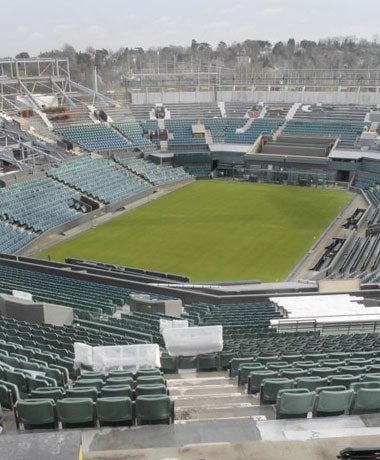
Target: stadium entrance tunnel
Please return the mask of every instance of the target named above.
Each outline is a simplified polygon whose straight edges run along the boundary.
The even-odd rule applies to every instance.
[[[350,180],[350,171],[340,170],[338,170],[336,174],[336,180],[339,182],[349,182]]]
[[[86,206],[91,208],[91,211],[94,211],[98,209],[99,207],[99,203],[88,197],[81,194],[80,201],[86,205]]]

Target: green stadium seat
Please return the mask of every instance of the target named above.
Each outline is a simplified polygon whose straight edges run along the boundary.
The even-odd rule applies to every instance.
[[[133,397],[133,391],[131,386],[129,385],[104,385],[102,388],[101,393],[101,397],[122,397],[124,396],[128,397],[132,399]]]
[[[16,401],[20,399],[20,396],[19,391],[17,385],[14,384],[10,382],[2,380],[0,380],[0,386],[5,386],[9,391],[8,395],[9,393],[11,400],[11,407],[9,408],[13,409],[13,407],[16,402]],[[4,393],[3,395],[4,397],[2,404],[3,407],[9,407],[6,405],[7,397]]]
[[[106,378],[121,377],[129,377],[133,379],[134,375],[133,371],[127,370],[113,370],[108,373],[108,377]]]
[[[71,399],[76,398],[91,398],[94,402],[97,398],[99,393],[96,387],[93,387],[89,386],[87,387],[77,387],[71,388],[66,390],[66,397]]]
[[[165,384],[165,379],[160,375],[149,375],[145,376],[138,376],[136,380],[136,385],[147,384]]]
[[[262,364],[257,362],[254,362],[250,363],[244,363],[239,365],[238,374],[238,385],[245,385],[248,381],[248,376],[251,371],[256,370],[264,370],[265,366]]]
[[[63,428],[94,426],[96,426],[96,419],[95,404],[91,398],[72,398],[68,397],[68,398],[57,400],[56,405],[58,418],[61,423]]]
[[[80,375],[78,378],[78,380],[96,379],[100,379],[104,381],[106,380],[106,377],[104,373],[96,371],[88,371],[82,370]]]
[[[165,385],[161,384],[138,384],[135,389],[135,397],[137,398],[138,396],[150,394],[167,394],[167,389]]]
[[[64,395],[64,391],[63,388],[59,387],[39,387],[41,388],[36,388],[32,390],[31,394],[31,398],[36,399],[50,399],[54,401],[55,403],[58,399],[62,399]]]
[[[196,368],[197,362],[197,356],[179,356],[178,360],[178,365],[180,369],[191,369]]]
[[[173,357],[167,354],[162,354],[161,357],[161,366],[160,370],[165,373],[171,374],[175,374],[178,373],[178,359],[177,357]]]
[[[21,423],[24,429],[39,428],[49,428],[47,427],[56,428],[57,426],[57,419],[55,411],[54,401],[50,399],[29,399],[25,400],[19,399],[16,404],[15,407],[16,425],[20,428]]]
[[[208,371],[217,370],[218,368],[218,357],[217,353],[211,353],[209,354],[201,354],[197,356],[197,372]]]
[[[109,425],[132,425],[134,422],[134,414],[132,400],[128,397],[115,396],[113,397],[102,397],[97,399],[96,403],[97,415],[100,426]]]
[[[226,370],[230,368],[230,363],[233,358],[237,356],[236,355],[235,352],[231,351],[221,351],[220,354],[220,366],[222,370]]]
[[[13,409],[13,402],[12,393],[11,391],[6,385],[0,384],[0,406],[11,410]]]
[[[248,385],[247,390],[248,394],[252,394],[259,393],[261,388],[261,384],[264,379],[269,378],[274,378],[278,376],[278,372],[277,371],[265,370],[254,370],[249,373],[248,378]]]
[[[137,380],[139,377],[152,376],[161,376],[162,374],[159,368],[149,368],[145,369],[140,369],[136,372],[135,377]]]
[[[364,375],[363,376],[363,380],[366,381],[380,381],[380,372],[378,373],[368,373]]]
[[[354,397],[354,390],[334,391],[328,390],[330,391],[323,390],[318,394],[317,401],[315,407],[315,415],[318,417],[340,415],[344,414],[348,414],[350,408]]]
[[[263,404],[274,404],[276,401],[278,392],[283,389],[292,389],[294,386],[294,381],[290,379],[284,378],[278,377],[280,378],[266,378],[262,381],[260,395],[260,402]]]
[[[337,373],[337,368],[327,367],[315,367],[308,370],[311,376],[327,377]]]
[[[287,418],[306,418],[308,414],[313,411],[316,398],[316,392],[310,392],[306,389],[279,390],[276,405],[276,419]]]
[[[359,389],[364,388],[371,388],[373,389],[380,388],[380,382],[376,381],[363,381],[359,382],[355,382],[351,383],[349,389],[350,389],[354,390],[355,394]]]
[[[99,392],[104,384],[104,381],[101,379],[85,379],[83,380],[78,380],[76,383],[75,388],[88,387],[95,387]]]
[[[279,372],[279,377],[281,377],[293,379],[297,377],[307,377],[308,375],[308,371],[300,368],[287,368],[285,369],[280,369]]]
[[[5,372],[4,370],[6,380],[10,383],[12,383],[17,386],[19,393],[22,398],[27,397],[28,393],[28,388],[25,374],[21,372],[8,370],[9,369],[5,369]]]
[[[245,358],[233,358],[230,363],[230,369],[229,373],[230,377],[236,377],[238,374],[239,370],[239,366],[244,363],[250,363],[254,362],[253,357],[247,357]]]
[[[136,420],[138,425],[153,423],[166,423],[170,424],[174,419],[174,404],[167,395],[143,395],[136,398]]]
[[[293,367],[292,364],[287,363],[289,362],[281,361],[271,361],[273,362],[268,362],[266,365],[267,368],[271,370],[275,370],[279,371],[282,369],[288,369]]]
[[[351,412],[351,414],[358,415],[356,414],[379,413],[380,411],[380,388],[366,388],[362,387],[357,390]]]
[[[329,383],[331,386],[342,385],[349,389],[351,383],[358,382],[361,380],[361,376],[359,375],[356,376],[348,374],[337,374],[339,375],[334,375],[330,377],[329,378]]]
[[[105,384],[109,386],[112,385],[128,385],[132,387],[134,385],[134,381],[132,377],[126,376],[125,377],[121,376],[116,376],[118,377],[108,377]]]

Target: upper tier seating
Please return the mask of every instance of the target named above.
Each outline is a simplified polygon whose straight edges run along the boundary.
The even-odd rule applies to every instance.
[[[140,178],[115,163],[114,161],[106,160],[102,158],[94,158],[85,157],[78,160],[60,165],[59,167],[50,169],[47,174],[52,177],[79,190],[100,201],[106,204],[117,202],[148,190],[152,186]]]
[[[102,152],[122,150],[126,150],[133,147],[130,143],[109,126],[102,124],[93,124],[89,125],[85,125],[62,127],[57,128],[55,131],[65,139],[72,142],[78,144],[85,149],[91,152]]]
[[[117,157],[118,162],[136,174],[141,176],[150,182],[155,185],[161,185],[182,180],[186,180],[190,178],[189,174],[181,167],[175,168],[169,165],[167,166],[159,166],[151,162],[133,157],[125,158]]]
[[[170,111],[170,115],[172,119],[185,119],[206,118],[221,117],[221,113],[219,108],[216,103],[191,103],[189,104],[181,103],[171,104],[165,104],[165,107]]]
[[[213,119],[207,119],[203,120],[206,129],[210,130],[212,137],[214,143],[223,143],[225,140],[225,138],[227,127],[229,120],[225,118],[215,118]]]
[[[306,104],[308,105],[301,105],[297,111],[294,118],[302,120],[305,119],[310,119],[328,120],[341,121],[364,122],[365,117],[369,110],[369,106],[357,105],[337,105],[325,104],[312,105]]]
[[[237,133],[236,130],[244,127],[248,120],[246,119],[237,119],[239,118],[229,120],[225,141],[226,143],[230,143],[253,144],[258,137],[262,134],[271,134],[275,132],[278,128],[284,121],[283,119],[279,118],[267,118],[261,119],[257,118],[252,120],[251,124],[246,131],[241,133]]]
[[[70,306],[79,309],[84,309],[90,312],[99,313],[105,312],[111,314],[115,312],[117,306],[124,304],[132,291],[129,289],[81,280],[73,277],[43,273],[30,270],[0,265],[0,292],[10,294],[13,289],[17,289],[30,292],[36,300]]]
[[[320,120],[316,121],[296,121],[292,120],[288,121],[282,133],[284,135],[318,136],[324,136],[339,137],[340,139],[339,147],[342,148],[351,149],[355,148],[356,139],[362,132],[364,127],[364,123],[356,122],[344,122],[324,121]]]
[[[256,104],[253,102],[226,102],[225,104],[226,114],[228,118],[242,118],[246,116],[248,111],[252,109]]]
[[[173,133],[173,139],[168,140],[169,145],[175,145],[198,144],[205,144],[205,138],[203,137],[200,138],[194,137],[192,130],[192,125],[197,124],[197,120],[193,119],[187,120],[165,120],[165,126],[168,131]]]
[[[132,143],[131,147],[136,148],[142,148],[145,150],[151,150],[156,147],[146,138],[144,136],[143,128],[139,123],[134,121],[129,121],[131,122],[117,123],[113,124],[114,129],[115,128]]]

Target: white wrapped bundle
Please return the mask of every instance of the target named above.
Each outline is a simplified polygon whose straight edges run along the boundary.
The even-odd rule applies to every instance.
[[[75,355],[74,360],[74,364],[77,368],[81,365],[92,367],[93,365],[93,347],[89,345],[75,342],[74,345],[74,351]]]
[[[201,354],[221,351],[223,348],[223,330],[222,326],[206,326],[204,327],[178,328],[171,328],[163,330],[163,335],[168,353],[172,356],[191,356]]]

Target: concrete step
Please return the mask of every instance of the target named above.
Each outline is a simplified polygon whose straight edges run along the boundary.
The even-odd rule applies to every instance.
[[[249,404],[236,404],[238,405],[215,407],[183,407],[176,411],[176,421],[187,420],[209,420],[250,417],[259,417],[263,420],[274,418],[274,410],[272,406],[253,406]]]
[[[184,387],[185,386],[179,387],[170,387],[170,396],[183,396],[190,395],[199,396],[203,395],[224,394],[235,394],[239,392],[235,386],[229,385],[218,386],[210,385],[206,385],[208,386]]]
[[[233,393],[231,394],[222,394],[224,395],[217,394],[203,395],[193,396],[195,395],[173,396],[172,398],[175,402],[175,408],[194,406],[192,407],[201,407],[206,405],[211,406],[222,406],[226,404],[239,404],[246,403],[254,405],[257,405],[257,401],[251,397],[244,396],[238,393]]]
[[[182,386],[187,387],[193,386],[193,387],[197,386],[214,385],[236,385],[235,379],[230,379],[227,377],[217,377],[213,378],[199,378],[167,379],[167,387],[178,387]]]

